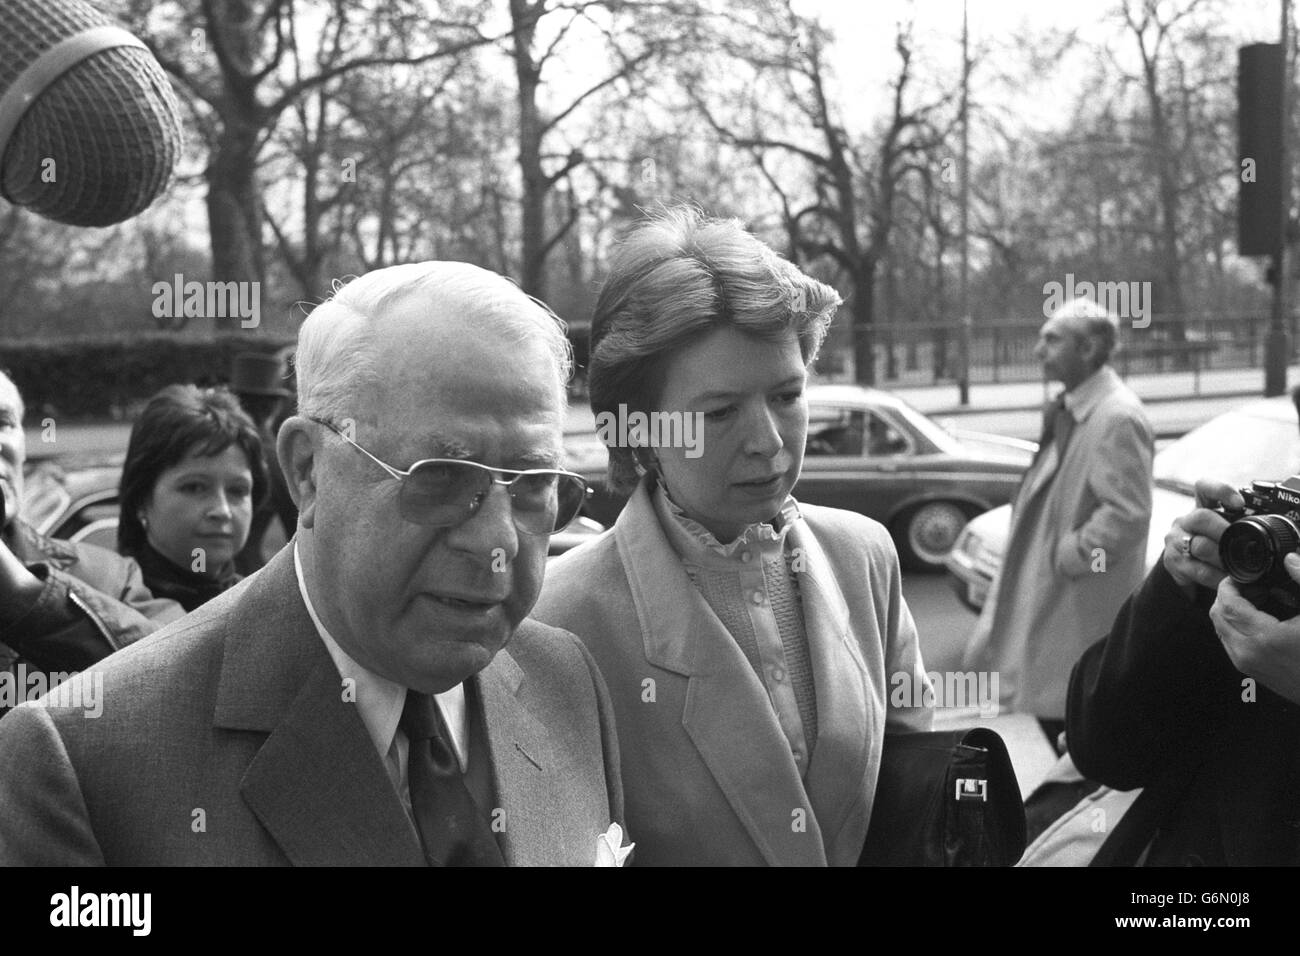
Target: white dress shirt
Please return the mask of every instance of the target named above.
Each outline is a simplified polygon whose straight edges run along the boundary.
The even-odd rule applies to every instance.
[[[354,702],[393,784],[409,813],[410,807],[408,776],[408,741],[399,724],[408,688],[368,670],[353,660],[339,645],[326,628],[316,612],[306,586],[296,539],[294,545],[295,570],[301,595],[310,617],[342,679],[341,693],[346,701]],[[462,683],[434,696],[451,737],[450,741],[463,774],[468,765],[468,733],[464,687]]]

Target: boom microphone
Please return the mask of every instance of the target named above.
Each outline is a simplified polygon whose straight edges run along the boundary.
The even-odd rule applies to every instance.
[[[167,186],[182,143],[178,104],[163,70],[143,43],[85,0],[0,0],[0,165],[0,196],[47,218],[74,225],[107,227],[143,211]]]

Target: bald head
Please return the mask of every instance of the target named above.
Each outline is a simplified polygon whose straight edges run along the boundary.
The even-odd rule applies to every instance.
[[[458,341],[483,341],[509,352],[527,341],[538,345],[553,368],[555,385],[561,396],[571,371],[571,351],[561,320],[506,278],[468,263],[431,261],[379,269],[337,287],[333,295],[311,313],[301,328],[295,361],[301,414],[331,420],[345,418],[362,393],[372,390],[386,378],[390,355],[416,345],[423,338],[437,336],[440,348],[456,348]]]
[[[1118,319],[1095,301],[1085,297],[1078,297],[1063,304],[1051,313],[1050,320],[1056,320],[1060,328],[1095,343],[1090,362],[1092,369],[1098,368],[1107,361],[1116,343],[1118,335]]]

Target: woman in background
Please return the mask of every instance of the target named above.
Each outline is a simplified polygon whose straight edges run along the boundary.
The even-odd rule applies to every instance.
[[[232,394],[224,389],[201,389],[192,385],[171,385],[153,395],[133,429],[121,480],[118,550],[139,562],[146,584],[155,595],[172,598],[190,612],[240,580],[233,561],[247,539],[255,503],[266,493],[267,478],[258,431]]]
[[[733,221],[712,220],[690,208],[670,211],[641,224],[617,248],[592,320],[589,389],[597,422],[627,420],[632,411],[702,426],[689,440],[658,442],[645,434],[607,437],[610,484],[632,496],[610,532],[550,563],[534,617],[578,634],[594,657],[610,689],[619,737],[627,823],[637,863],[657,865],[855,865],[865,840],[886,732],[929,730],[931,709],[894,706],[890,690],[899,679],[915,687],[926,681],[914,623],[902,596],[898,557],[885,527],[857,513],[800,504],[789,494],[800,476],[809,422],[804,386],[840,296],[786,262]]]

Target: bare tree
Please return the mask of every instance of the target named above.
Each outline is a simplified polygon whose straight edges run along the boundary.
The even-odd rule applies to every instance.
[[[931,119],[949,98],[917,107],[910,102],[913,45],[910,27],[900,24],[895,43],[899,66],[891,85],[890,110],[875,138],[853,137],[845,129],[830,90],[824,52],[831,38],[823,28],[795,13],[787,0],[772,3],[761,0],[750,8],[758,13],[757,22],[746,37],[722,42],[729,55],[773,79],[784,100],[777,109],[794,109],[810,131],[798,136],[766,132],[763,117],[772,113],[772,104],[749,99],[749,121],[744,127],[723,118],[702,93],[696,96],[696,104],[723,141],[752,152],[759,162],[772,153],[783,153],[801,160],[810,174],[811,188],[795,202],[792,190],[779,190],[783,220],[796,255],[803,260],[828,259],[836,265],[847,283],[857,381],[874,385],[876,374],[873,334],[876,312],[876,284],[881,267],[888,254],[899,186],[909,176],[929,177],[941,138]]]
[[[197,7],[172,1],[159,10],[142,0],[132,0],[136,26],[190,102],[208,149],[207,198],[213,274],[218,280],[259,281],[267,274],[263,245],[264,210],[259,165],[265,145],[282,116],[314,92],[347,75],[372,67],[416,66],[496,41],[479,33],[476,10],[455,21],[431,19],[416,0],[320,0],[199,0]],[[321,23],[313,38],[327,53],[313,72],[290,71],[302,62],[299,33],[303,22]],[[168,22],[169,29],[150,32],[149,22]]]
[[[545,0],[508,0],[512,26],[509,50],[517,82],[519,165],[521,176],[521,283],[529,293],[543,298],[547,291],[546,261],[554,248],[563,241],[577,221],[581,208],[573,199],[575,187],[570,175],[585,163],[584,149],[576,144],[547,154],[547,142],[558,138],[564,121],[602,94],[618,90],[624,99],[633,98],[643,87],[648,67],[662,59],[672,46],[670,27],[680,18],[691,16],[694,8],[688,3],[641,3],[634,6],[617,0],[577,0],[571,3],[549,3]],[[582,90],[561,103],[544,105],[544,71],[564,51],[565,40],[578,31],[599,37],[609,62]],[[552,209],[549,200],[563,181],[566,200]],[[647,22],[650,17],[658,17],[658,27]]]

